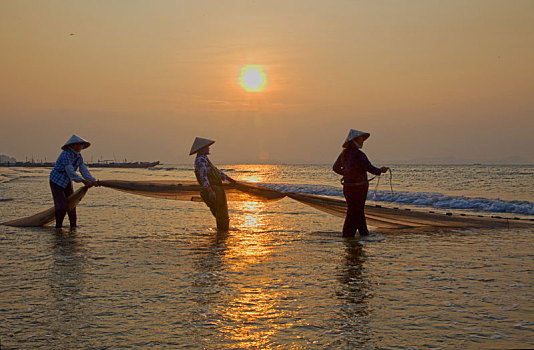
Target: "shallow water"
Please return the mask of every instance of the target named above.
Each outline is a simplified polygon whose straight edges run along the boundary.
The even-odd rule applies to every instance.
[[[140,197],[104,188],[91,189],[79,208],[79,229],[59,232],[45,228],[32,229],[0,226],[0,305],[2,349],[19,348],[63,349],[167,348],[218,349],[269,348],[528,348],[534,347],[534,258],[533,229],[499,230],[478,229],[376,232],[367,239],[343,239],[339,237],[342,220],[287,199],[271,203],[242,202],[230,203],[231,231],[222,235],[213,229],[214,221],[203,204]],[[0,184],[0,198],[13,200],[0,202],[0,221],[23,216],[48,207],[51,201],[44,168],[3,174],[9,180]],[[278,166],[276,170],[261,167],[257,181],[269,181],[267,174],[276,173],[288,183],[301,183],[304,176],[309,184],[318,184],[328,175],[324,169],[301,166]],[[176,170],[103,170],[93,172],[98,178],[162,178],[191,176],[186,166]],[[252,177],[245,166],[227,166],[235,178]],[[404,190],[429,191],[428,185]],[[475,196],[484,195],[471,188]]]

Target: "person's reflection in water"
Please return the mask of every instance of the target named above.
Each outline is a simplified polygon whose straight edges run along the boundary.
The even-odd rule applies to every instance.
[[[209,233],[201,243],[198,248],[198,252],[194,260],[194,267],[195,272],[193,276],[192,291],[192,299],[198,305],[190,310],[191,320],[191,325],[188,330],[192,332],[191,338],[196,339],[196,343],[201,347],[205,346],[205,339],[209,339],[213,338],[219,330],[209,326],[207,328],[205,324],[212,324],[216,318],[214,314],[216,307],[224,303],[224,292],[225,284],[224,280],[221,276],[221,272],[224,268],[224,263],[223,261],[226,250],[227,239],[229,232],[218,231],[215,233]]]
[[[71,229],[70,231],[60,230],[55,231],[52,243],[52,260],[49,271],[49,282],[52,299],[56,303],[50,308],[54,316],[50,321],[51,333],[58,339],[49,339],[54,341],[58,341],[58,346],[70,348],[75,348],[77,344],[81,346],[80,339],[84,336],[82,329],[87,328],[86,326],[88,321],[86,311],[81,302],[84,286],[84,268],[87,261],[85,250],[83,246],[82,238],[78,236],[75,229]],[[83,345],[90,345],[86,343]]]
[[[217,289],[221,282],[219,277],[223,264],[222,260],[226,250],[226,241],[228,237],[228,232],[217,231],[215,234],[210,234],[207,238],[206,247],[199,247],[199,253],[196,260],[198,278],[194,278],[193,286],[196,288],[202,288],[202,291],[208,294],[216,293],[216,290],[210,290],[210,288]],[[202,300],[206,298],[198,298]]]
[[[349,238],[344,241],[346,248],[346,254],[344,264],[339,275],[340,287],[336,294],[341,299],[345,301],[340,309],[341,317],[339,328],[344,330],[344,337],[343,342],[348,346],[364,345],[370,339],[368,325],[370,312],[368,303],[368,299],[372,297],[371,293],[370,282],[364,271],[364,265],[365,259],[362,245],[357,239]]]

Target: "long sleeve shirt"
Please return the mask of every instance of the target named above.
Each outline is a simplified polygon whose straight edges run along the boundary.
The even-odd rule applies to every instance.
[[[70,181],[81,182],[83,178],[92,182],[96,181],[92,176],[84,163],[83,158],[80,153],[75,152],[70,148],[68,148],[62,152],[58,158],[55,165],[50,174],[50,181],[64,188],[67,186]],[[82,176],[77,174],[77,170],[79,170]]]
[[[333,166],[333,171],[343,176],[344,183],[348,184],[352,183],[353,184],[364,183],[368,180],[367,176],[367,172],[377,175],[381,175],[381,169],[374,167],[363,152],[356,148],[347,148],[340,154]]]
[[[205,188],[210,187],[210,183],[208,177],[208,173],[212,167],[216,171],[218,172],[222,180],[224,181],[228,180],[229,177],[221,171],[211,164],[211,163],[207,157],[207,155],[197,155],[195,162],[195,171],[198,175],[200,184]]]

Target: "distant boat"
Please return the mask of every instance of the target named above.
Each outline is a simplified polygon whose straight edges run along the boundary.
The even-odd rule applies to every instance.
[[[89,167],[110,168],[149,168],[154,167],[160,164],[160,161],[152,162],[114,162],[104,161],[102,162],[93,163],[89,163],[85,164]]]
[[[102,161],[104,162],[92,163],[85,163],[89,167],[112,168],[149,168],[154,167],[160,164],[160,161],[152,162],[114,162]],[[51,168],[55,166],[55,163],[47,162],[9,162],[5,163],[0,163],[0,167],[44,167]]]
[[[0,167],[54,167],[56,163],[44,162],[7,162],[3,163],[0,163]]]

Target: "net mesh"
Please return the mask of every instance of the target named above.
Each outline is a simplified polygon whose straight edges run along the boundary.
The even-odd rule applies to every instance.
[[[426,227],[505,227],[529,225],[534,227],[534,222],[526,220],[507,219],[495,217],[481,217],[473,215],[461,214],[455,215],[395,208],[389,208],[378,206],[366,206],[366,217],[369,225],[379,228],[392,229]],[[226,184],[223,187],[229,201],[274,201],[287,197],[327,213],[340,217],[345,217],[347,206],[344,200],[330,197],[299,193],[278,191],[267,187],[251,183],[241,182],[232,185]],[[191,181],[174,181],[170,180],[150,181],[105,180],[100,182],[101,186],[137,195],[166,199],[201,202],[200,193],[201,187],[198,183]],[[54,207],[39,213],[23,218],[6,222],[2,225],[19,226],[42,226],[54,221]],[[69,197],[69,209],[75,207],[87,192],[87,187],[82,187]]]
[[[191,181],[174,181],[170,180],[150,181],[105,180],[99,182],[102,186],[134,194],[158,198],[162,198],[175,200],[196,201],[201,201],[199,193],[202,188],[197,182]],[[254,184],[250,183],[236,183],[235,185],[227,184],[223,185],[228,201],[269,201],[276,200],[286,197],[285,193]]]
[[[19,227],[36,227],[43,226],[55,221],[55,207],[50,208],[36,214],[22,218],[5,222],[1,224],[3,225]],[[68,204],[68,211],[69,211],[76,207],[88,191],[87,187],[83,186],[68,197],[69,206]]]

